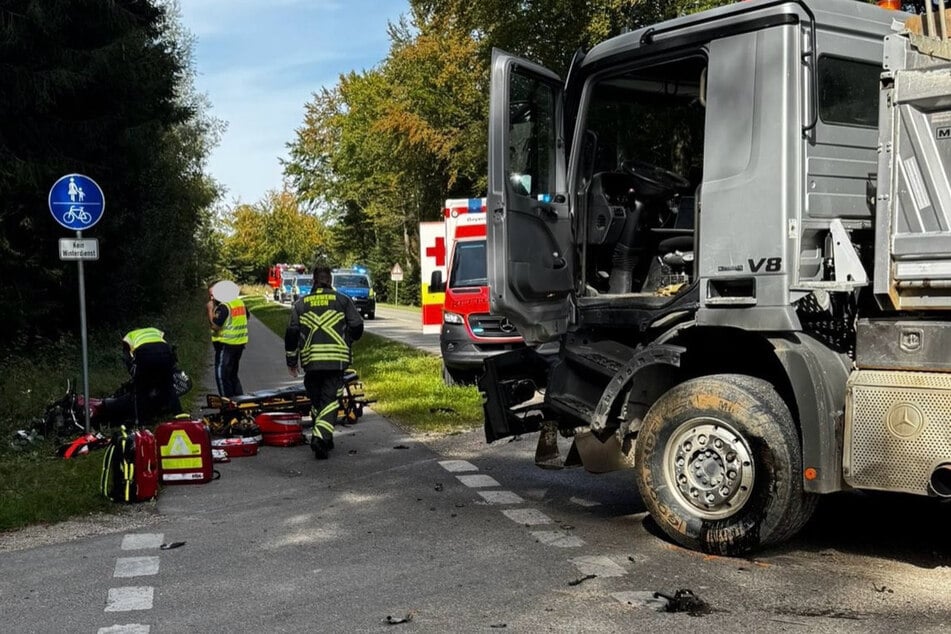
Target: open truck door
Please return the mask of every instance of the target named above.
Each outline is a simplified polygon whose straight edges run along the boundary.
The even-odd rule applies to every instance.
[[[553,340],[566,331],[570,314],[570,295],[574,285],[574,253],[571,247],[572,224],[568,206],[562,81],[556,74],[540,66],[495,49],[492,56],[489,132],[487,223],[487,259],[492,313],[508,316],[529,344]]]

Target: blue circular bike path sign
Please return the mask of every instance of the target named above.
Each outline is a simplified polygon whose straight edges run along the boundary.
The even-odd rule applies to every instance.
[[[92,179],[84,175],[74,173],[63,176],[54,183],[49,193],[49,208],[55,220],[62,226],[68,229],[79,231],[87,229],[95,225],[102,217],[105,205],[104,195],[99,185]]]

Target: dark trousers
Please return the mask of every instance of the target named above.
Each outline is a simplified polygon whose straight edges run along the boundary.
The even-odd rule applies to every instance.
[[[313,432],[315,438],[332,438],[335,421],[339,404],[337,395],[342,383],[343,370],[313,370],[305,372],[304,381],[304,386],[311,403],[311,414],[313,421]]]
[[[135,351],[133,363],[130,368],[132,375],[131,385],[121,387],[113,399],[105,399],[102,415],[102,423],[130,423],[134,421],[143,424],[152,424],[162,417],[172,417],[182,412],[182,408],[174,387],[173,376],[176,360],[175,354],[169,345],[164,343],[153,343],[141,346]]]
[[[230,397],[244,393],[238,375],[240,360],[244,349],[244,345],[231,345],[215,342],[214,346],[215,352],[215,361],[214,366],[216,383],[218,391],[221,396]]]

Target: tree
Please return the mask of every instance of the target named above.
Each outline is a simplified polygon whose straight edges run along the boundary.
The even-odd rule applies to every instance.
[[[263,200],[253,205],[240,204],[226,214],[226,234],[223,239],[223,254],[227,268],[244,281],[260,280],[265,278],[267,268],[276,263],[299,263],[312,266],[318,254],[324,250],[327,242],[326,229],[316,215],[301,208],[295,195],[287,191],[270,191]]]
[[[18,331],[30,336],[73,326],[78,295],[61,291],[76,287],[75,268],[57,260],[56,239],[70,235],[45,212],[47,191],[58,177],[75,171],[93,177],[105,191],[106,207],[103,219],[85,235],[99,239],[101,260],[86,266],[88,307],[92,321],[115,321],[142,313],[180,292],[183,284],[198,283],[199,236],[218,187],[203,174],[204,160],[216,139],[217,123],[203,114],[203,104],[191,86],[191,42],[178,24],[177,4],[155,0],[63,0],[54,3],[8,0],[0,10],[0,65],[6,84],[0,95],[0,230],[0,296],[8,326],[0,331],[1,340]]]

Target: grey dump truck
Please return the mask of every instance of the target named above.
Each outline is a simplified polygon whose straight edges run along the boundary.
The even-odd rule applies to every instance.
[[[672,540],[688,548],[733,555],[787,540],[809,520],[819,495],[858,488],[951,498],[951,68],[950,19],[937,11],[921,18],[852,0],[751,0],[676,19],[614,37],[575,57],[565,81],[545,68],[496,50],[492,61],[489,141],[488,260],[492,310],[512,320],[531,346],[487,360],[483,390],[487,441],[539,431],[536,461],[546,467],[581,465],[594,473],[628,467],[651,516]],[[566,457],[558,455],[558,434],[573,441]]]

